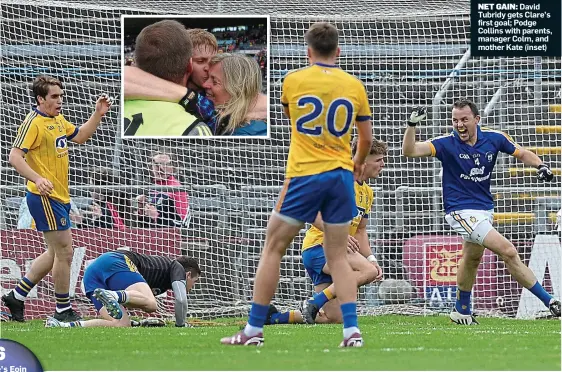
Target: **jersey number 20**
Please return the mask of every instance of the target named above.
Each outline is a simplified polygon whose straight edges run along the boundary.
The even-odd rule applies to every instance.
[[[344,98],[335,98],[328,106],[326,113],[326,127],[330,133],[336,137],[340,137],[348,132],[348,131],[353,119],[353,104],[348,100]],[[298,118],[296,122],[296,127],[299,132],[309,135],[321,136],[324,126],[320,123],[312,124],[322,113],[324,109],[324,104],[321,99],[315,96],[302,96],[297,102],[298,107],[302,108],[308,105],[312,105],[313,110],[310,112]],[[338,130],[336,120],[336,113],[340,108],[345,110],[345,121],[342,129]]]

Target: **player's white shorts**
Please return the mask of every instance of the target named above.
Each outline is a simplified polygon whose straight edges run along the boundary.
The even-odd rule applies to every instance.
[[[458,211],[455,211],[445,215],[446,222],[467,241],[483,245],[484,239],[489,232],[494,229],[492,225],[493,221],[493,210],[462,210]]]

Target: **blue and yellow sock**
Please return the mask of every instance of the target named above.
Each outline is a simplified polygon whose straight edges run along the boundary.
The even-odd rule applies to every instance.
[[[292,310],[291,311],[280,313],[280,312],[272,314],[270,320],[270,324],[294,324],[295,322],[295,312],[296,311]]]
[[[20,301],[24,301],[27,296],[36,284],[36,283],[31,282],[27,277],[23,277],[15,288],[13,292],[14,292],[14,297]]]
[[[70,301],[69,293],[59,294],[61,293],[55,293],[56,305],[56,311],[60,313],[71,308]]]
[[[83,321],[73,321],[68,323],[70,327],[83,327]]]
[[[312,299],[309,300],[309,302],[315,304],[320,308],[330,300],[335,298],[335,297],[332,293],[328,287],[321,292],[317,293],[314,294]]]
[[[466,315],[470,315],[471,313],[470,298],[471,300],[471,291],[463,291],[459,289],[457,289],[457,299],[455,305],[456,310],[461,314]]]
[[[545,304],[545,306],[549,307],[550,303],[550,301],[553,297],[547,292],[546,291],[541,284],[538,281],[528,290],[532,293],[538,298]]]

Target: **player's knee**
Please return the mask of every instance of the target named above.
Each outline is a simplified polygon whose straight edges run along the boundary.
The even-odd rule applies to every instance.
[[[370,266],[366,267],[364,273],[366,277],[366,282],[369,283],[374,282],[378,274],[378,269],[373,265],[368,265]]]
[[[472,267],[478,267],[481,261],[482,255],[478,256],[471,256],[463,257],[463,259],[466,263],[467,266]]]
[[[155,298],[153,298],[148,300],[146,305],[145,306],[144,310],[149,313],[155,312],[157,309],[157,302]]]
[[[501,258],[507,263],[516,261],[520,258],[519,257],[517,250],[513,245],[513,244],[509,243],[504,247],[502,247],[501,254]]]
[[[69,264],[70,265],[72,261],[73,257],[73,251],[71,246],[69,245],[70,246],[65,246],[57,248],[55,251],[55,258],[59,261],[61,261]]]

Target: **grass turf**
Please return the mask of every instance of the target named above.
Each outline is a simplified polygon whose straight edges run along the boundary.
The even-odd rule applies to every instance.
[[[218,341],[222,337],[231,335],[239,330],[239,326],[209,326],[197,328],[136,328],[114,329],[100,328],[46,329],[40,321],[22,323],[2,323],[0,336],[23,343],[36,354],[46,370],[557,370],[561,370],[561,353],[560,320],[542,320],[532,321],[480,318],[480,325],[468,327],[451,324],[446,317],[379,316],[360,318],[360,324],[366,345],[361,349],[337,349],[342,337],[341,325],[296,325],[268,326],[265,330],[266,342],[262,348],[222,346]]]

